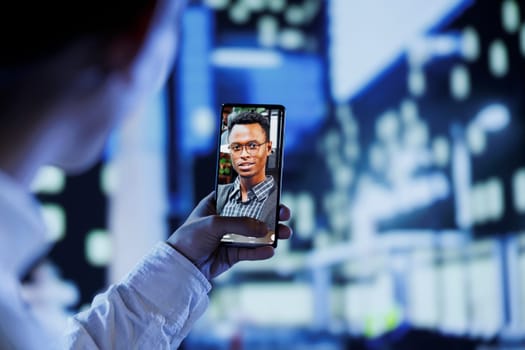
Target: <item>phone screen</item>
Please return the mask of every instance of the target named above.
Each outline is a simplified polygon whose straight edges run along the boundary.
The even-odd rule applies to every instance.
[[[234,232],[225,234],[221,241],[226,244],[244,246],[277,245],[277,228],[279,216],[279,210],[283,157],[285,107],[281,105],[253,104],[222,104],[219,121],[218,152],[216,178],[216,192],[217,214],[227,216],[248,216],[267,223],[269,233],[264,237],[258,238],[241,235]]]

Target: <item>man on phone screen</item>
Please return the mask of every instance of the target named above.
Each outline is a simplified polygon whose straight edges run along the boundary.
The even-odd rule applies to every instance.
[[[266,173],[267,160],[272,152],[272,142],[269,137],[270,131],[270,122],[268,117],[254,111],[247,111],[231,115],[228,121],[228,139],[232,162],[232,166],[238,175],[232,183],[218,186],[217,203],[217,213],[224,216],[246,216],[258,219],[267,223],[271,228],[275,224],[275,205],[277,193],[274,178]]]

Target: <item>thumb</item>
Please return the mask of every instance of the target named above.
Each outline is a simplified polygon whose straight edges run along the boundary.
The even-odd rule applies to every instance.
[[[215,192],[212,192],[201,200],[190,214],[187,220],[194,220],[194,219],[211,215],[215,215],[216,213]]]

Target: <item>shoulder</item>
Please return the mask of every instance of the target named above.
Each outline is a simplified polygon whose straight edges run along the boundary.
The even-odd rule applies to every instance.
[[[220,184],[217,186],[217,190],[218,194],[220,194],[228,192],[233,188],[233,183],[228,183],[230,184]]]
[[[216,203],[217,212],[220,213],[222,210],[222,208],[227,200],[229,194],[233,188],[233,183],[229,183],[231,184],[221,184],[217,186]]]

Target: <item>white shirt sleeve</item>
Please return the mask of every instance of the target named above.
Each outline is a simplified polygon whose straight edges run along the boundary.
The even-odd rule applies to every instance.
[[[176,349],[187,335],[195,321],[202,315],[208,304],[208,295],[211,285],[201,272],[189,261],[166,243],[162,242],[153,249],[121,283],[110,286],[108,290],[96,296],[90,308],[72,317],[68,325],[65,347],[77,349]]]

